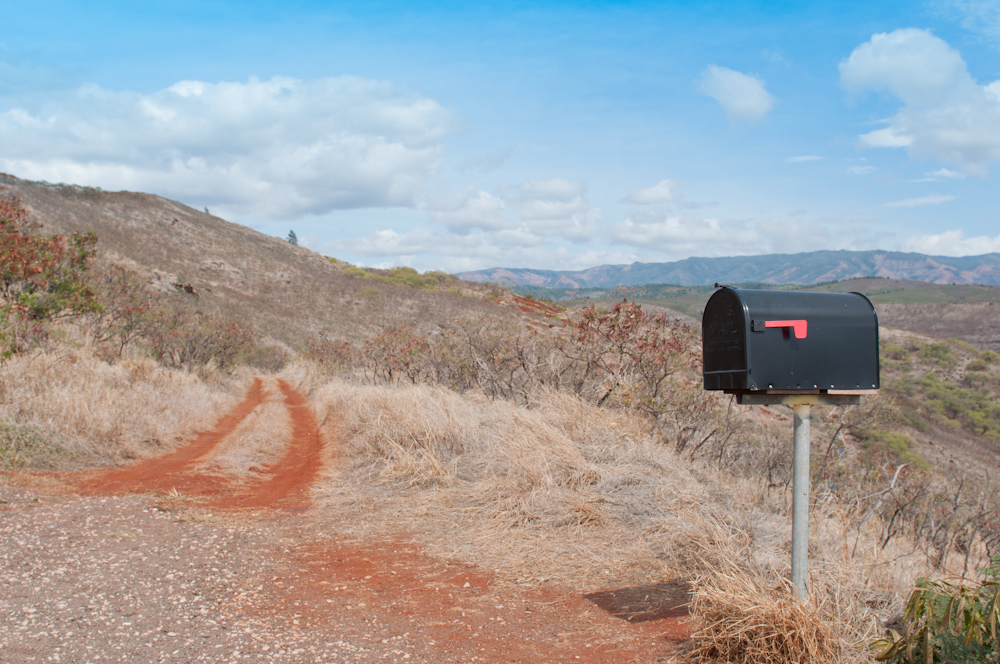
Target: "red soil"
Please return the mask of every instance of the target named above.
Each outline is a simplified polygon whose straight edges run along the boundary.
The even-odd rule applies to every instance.
[[[247,395],[235,409],[221,418],[212,430],[200,434],[188,444],[169,454],[145,460],[126,467],[99,472],[95,475],[88,473],[86,479],[76,482],[77,490],[86,495],[105,495],[123,493],[141,493],[174,489],[184,493],[205,493],[205,477],[186,473],[200,459],[213,450],[226,436],[230,435],[247,416],[264,401],[266,395],[261,378],[255,378]]]
[[[351,542],[322,536],[303,519],[275,521],[296,543],[278,552],[278,573],[257,592],[241,595],[243,615],[270,620],[295,620],[294,625],[321,634],[366,637],[377,623],[380,633],[418,633],[425,646],[439,655],[439,662],[479,661],[517,663],[566,661],[589,662],[666,662],[690,633],[686,587],[680,585],[614,589],[583,595],[568,589],[505,584],[472,565],[439,559],[424,553],[418,545],[390,537]],[[266,477],[252,484],[232,483],[225,478],[198,472],[198,464],[267,397],[262,381],[255,378],[245,399],[210,430],[175,452],[129,466],[86,476],[75,483],[79,491],[90,496],[175,489],[183,494],[201,496],[206,506],[240,510],[273,509],[303,511],[310,506],[309,492],[320,471],[323,440],[306,398],[283,380],[277,381],[291,420],[290,438],[280,461],[264,469]],[[367,616],[362,629],[350,613],[363,606]]]
[[[233,496],[218,495],[210,503],[215,506],[227,508],[255,509],[269,507],[300,510],[308,508],[310,503],[308,493],[318,474],[321,464],[321,454],[323,443],[316,421],[308,405],[306,397],[292,388],[286,381],[278,379],[278,384],[284,396],[284,401],[292,423],[291,439],[282,458],[275,464],[264,469],[270,477],[260,484],[243,488]]]

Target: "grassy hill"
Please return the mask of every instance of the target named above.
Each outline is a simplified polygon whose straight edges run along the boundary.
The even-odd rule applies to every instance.
[[[314,526],[356,535],[406,532],[432,553],[474,561],[512,584],[559,583],[580,592],[678,582],[693,584],[700,654],[716,657],[723,642],[750,654],[744,661],[804,661],[872,661],[862,644],[899,611],[917,574],[974,574],[1000,549],[995,474],[1000,468],[1000,363],[991,348],[997,337],[995,288],[920,284],[879,279],[822,284],[816,288],[868,291],[882,315],[883,391],[858,407],[814,409],[812,448],[813,515],[811,603],[803,608],[790,599],[782,580],[788,573],[791,417],[787,407],[736,407],[728,396],[701,390],[698,320],[710,288],[644,285],[606,291],[603,299],[554,304],[491,285],[464,283],[444,275],[358,269],[155,196],[25,182],[3,175],[5,190],[20,196],[45,233],[96,232],[100,253],[85,272],[96,302],[43,323],[32,318],[31,302],[4,295],[4,325],[31,328],[0,367],[0,466],[22,482],[31,471],[111,465],[162,453],[211,421],[215,408],[238,400],[252,375],[275,372],[305,392],[330,445],[331,467],[315,489],[323,498]],[[748,611],[759,612],[760,631],[742,629]],[[282,361],[261,362],[262,348],[280,348]],[[693,316],[677,323],[674,311]]]

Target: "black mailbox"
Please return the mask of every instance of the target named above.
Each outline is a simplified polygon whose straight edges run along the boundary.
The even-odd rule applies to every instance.
[[[754,392],[824,394],[830,392],[873,390],[879,388],[878,320],[873,304],[861,293],[822,293],[795,291],[739,289],[723,287],[712,295],[706,306],[703,317],[704,388],[708,390],[722,390],[736,394]]]

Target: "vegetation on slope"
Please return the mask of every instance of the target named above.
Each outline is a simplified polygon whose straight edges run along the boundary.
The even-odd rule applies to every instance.
[[[997,358],[961,342],[897,335],[885,339],[886,391],[860,408],[817,408],[814,425],[812,594],[815,610],[796,613],[781,579],[787,575],[791,421],[782,408],[736,408],[730,399],[701,390],[697,330],[629,301],[572,312],[490,287],[470,291],[439,275],[419,275],[409,270],[354,272],[339,263],[337,280],[352,303],[325,334],[310,333],[312,322],[283,339],[302,339],[303,356],[282,370],[309,388],[330,436],[341,436],[348,457],[343,476],[325,486],[332,515],[363,508],[367,523],[405,529],[418,523],[431,548],[450,541],[452,550],[523,579],[555,579],[589,589],[678,578],[695,581],[702,653],[744,661],[863,661],[866,655],[851,644],[876,635],[878,621],[903,608],[901,592],[916,570],[972,573],[1000,547],[996,516],[997,497],[987,475],[954,473],[934,436],[979,440],[984,454],[992,449]],[[19,347],[1,371],[0,439],[7,468],[115,462],[160,452],[237,389],[242,367],[279,372],[297,352],[267,332],[271,323],[177,287],[161,288],[147,273],[106,258],[79,272],[95,306],[57,310],[67,316]],[[162,403],[183,403],[175,420],[165,416],[152,395],[170,394]],[[754,631],[741,628],[754,609],[764,607]],[[772,644],[769,655],[751,645]]]

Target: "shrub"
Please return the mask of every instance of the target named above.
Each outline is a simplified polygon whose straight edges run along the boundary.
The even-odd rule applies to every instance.
[[[997,361],[998,357],[997,353],[993,351],[989,350],[982,352],[980,356],[981,360],[989,364],[995,363]]]
[[[405,377],[415,384],[423,371],[426,361],[425,353],[428,349],[427,340],[415,334],[405,327],[387,328],[377,335],[365,341],[361,353],[366,372],[371,371],[371,380],[391,383]]]
[[[349,342],[341,341],[333,341],[325,338],[311,340],[307,355],[328,371],[333,372],[345,371],[352,367],[356,352]]]
[[[944,581],[919,580],[907,603],[901,632],[890,628],[889,635],[872,642],[873,650],[878,650],[877,661],[904,664],[932,664],[936,662],[960,662],[964,664],[991,664],[1000,662],[1000,639],[997,634],[1000,621],[1000,595],[997,588],[1000,583],[1000,556],[996,556],[983,572],[985,579],[977,585],[972,586]]]
[[[918,354],[923,358],[945,368],[952,368],[957,365],[957,360],[951,351],[950,345],[946,342],[935,342],[921,348]]]
[[[909,352],[902,346],[891,342],[889,343],[885,343],[882,349],[882,355],[887,358],[898,361],[906,359],[909,357]]]
[[[149,333],[150,313],[158,300],[147,288],[147,283],[138,273],[124,266],[114,264],[94,271],[91,276],[91,282],[101,306],[91,322],[91,334],[98,344],[111,349],[111,355],[121,357],[126,347],[136,340],[144,337]]]
[[[922,470],[928,471],[932,469],[929,463],[910,449],[914,442],[907,434],[876,429],[868,429],[857,433],[862,440],[862,445],[868,453],[880,460],[887,457],[894,458],[904,463],[908,463]]]
[[[249,354],[255,346],[255,333],[250,329],[237,322],[173,303],[167,303],[153,310],[150,315],[148,342],[154,358],[168,367],[192,369],[213,362],[222,369],[228,369]]]
[[[981,359],[974,359],[967,363],[965,369],[970,372],[979,371],[985,371],[988,367],[988,363]]]
[[[0,361],[46,337],[48,323],[53,320],[94,310],[99,306],[84,278],[97,241],[93,233],[73,235],[69,238],[36,234],[38,225],[29,220],[27,211],[16,196],[2,195],[0,199]]]

